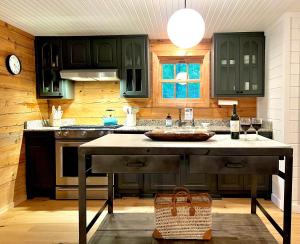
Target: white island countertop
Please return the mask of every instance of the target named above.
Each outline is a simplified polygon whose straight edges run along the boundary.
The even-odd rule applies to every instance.
[[[229,135],[215,135],[207,141],[192,141],[154,141],[142,134],[109,134],[105,136],[86,143],[79,147],[86,148],[93,147],[112,148],[291,148],[291,146],[283,143],[260,136],[258,136],[251,134],[247,135],[247,139],[245,141],[245,136],[241,135],[240,139],[236,140],[232,140]]]

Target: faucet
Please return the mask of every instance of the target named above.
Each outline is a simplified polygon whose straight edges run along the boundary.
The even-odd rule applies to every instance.
[[[187,121],[183,121],[181,117],[181,114],[182,108],[179,108],[178,110],[179,114],[179,118],[175,123],[177,122],[178,123],[178,127],[182,127],[182,126],[187,124]],[[194,117],[191,122],[192,127],[194,127],[195,126]]]

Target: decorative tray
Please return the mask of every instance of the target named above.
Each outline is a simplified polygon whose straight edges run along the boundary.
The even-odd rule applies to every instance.
[[[215,133],[210,131],[195,129],[190,129],[186,130],[155,130],[149,131],[145,133],[146,136],[153,140],[162,141],[205,141],[212,137]]]

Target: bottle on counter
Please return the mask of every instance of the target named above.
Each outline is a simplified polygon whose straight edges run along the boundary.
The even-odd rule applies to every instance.
[[[165,123],[166,127],[172,127],[172,118],[170,114],[168,114],[166,118],[166,119]]]
[[[240,122],[239,117],[237,113],[236,104],[234,104],[233,107],[233,111],[231,116],[230,125],[231,139],[239,139],[240,133]]]

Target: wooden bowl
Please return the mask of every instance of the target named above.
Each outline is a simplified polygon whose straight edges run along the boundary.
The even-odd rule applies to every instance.
[[[205,141],[212,137],[216,133],[209,131],[192,129],[184,130],[177,130],[171,129],[173,130],[155,130],[149,131],[145,133],[146,136],[153,140],[160,141]]]

